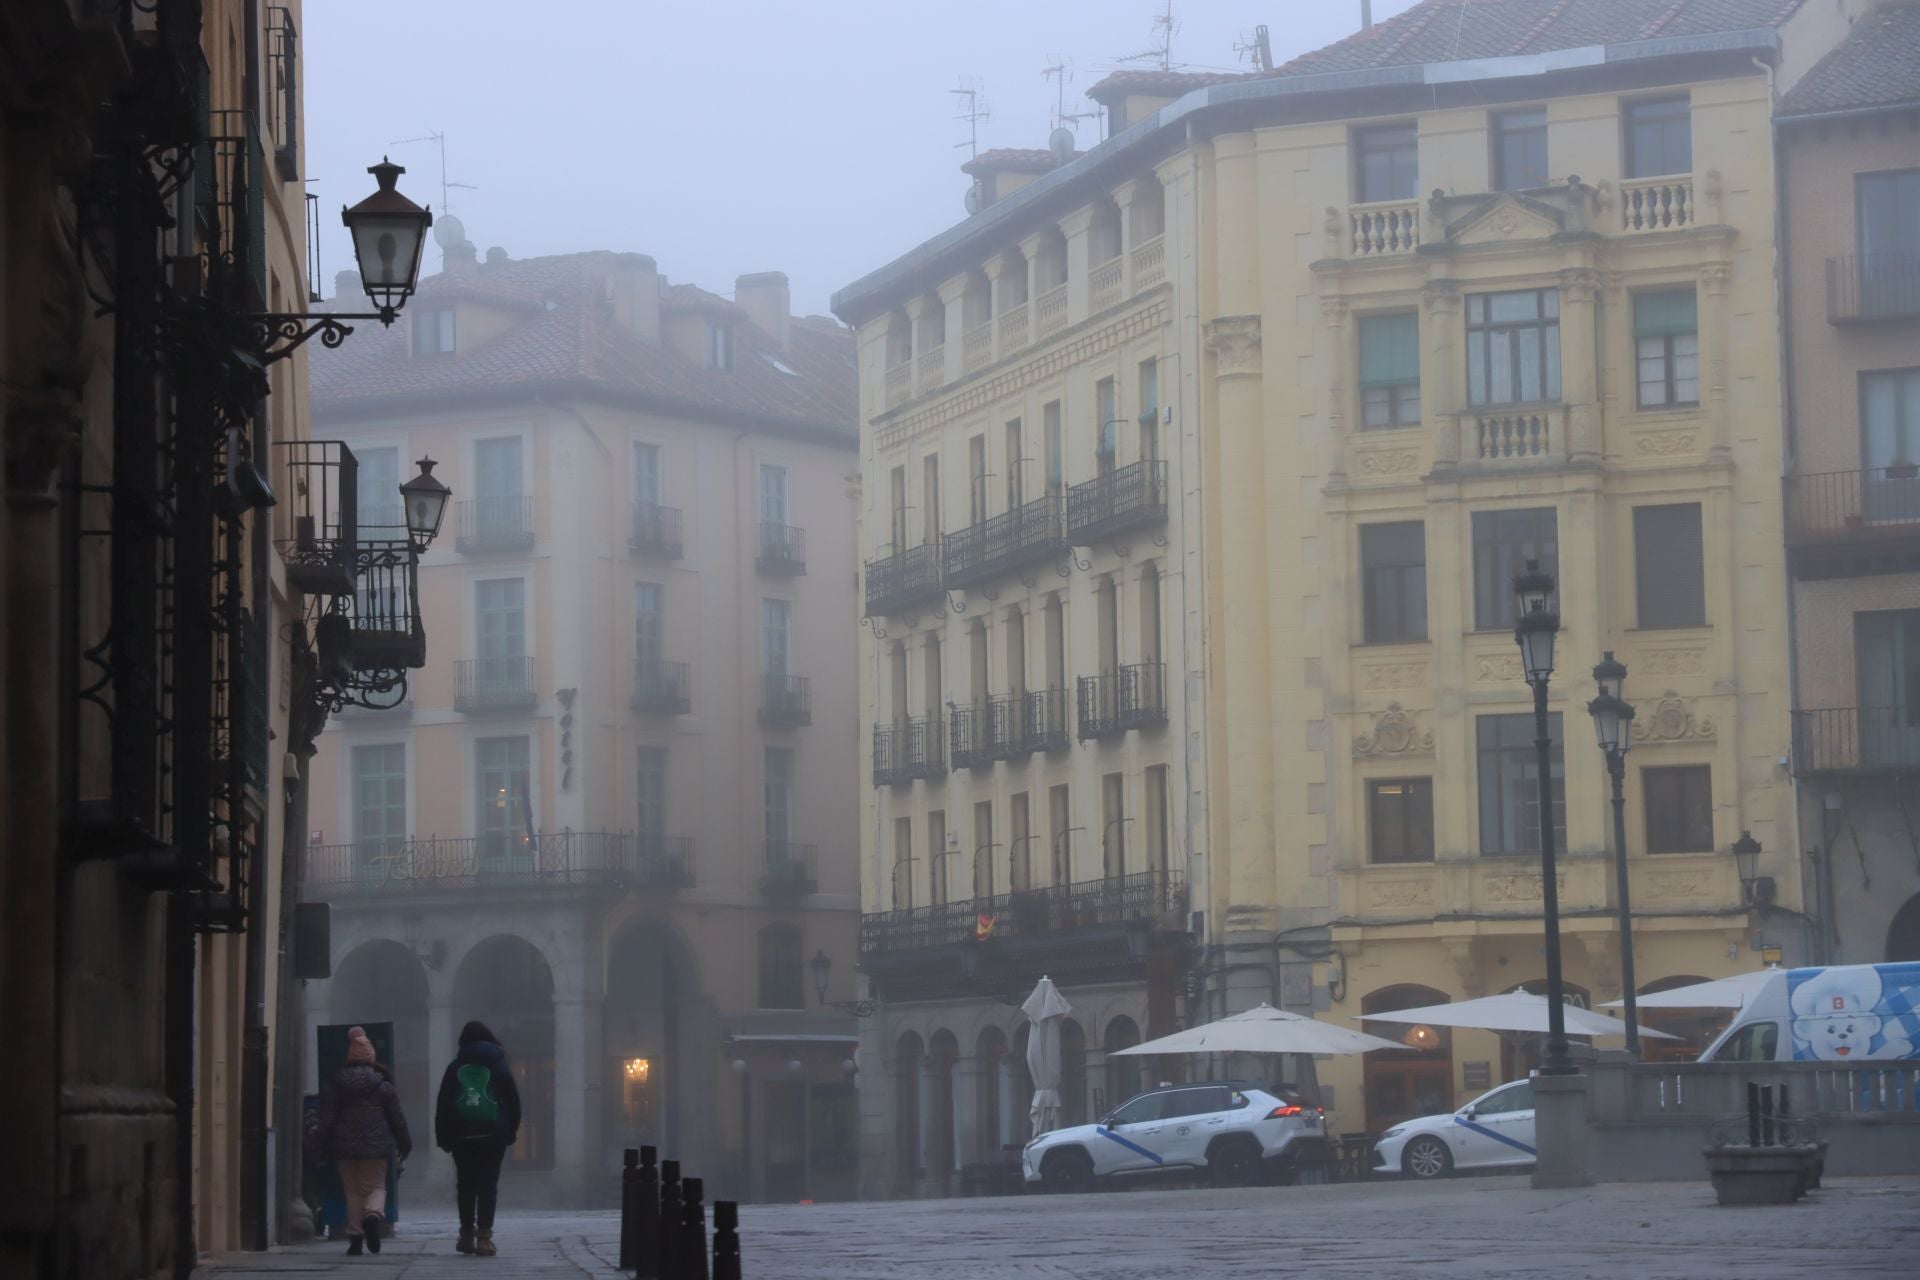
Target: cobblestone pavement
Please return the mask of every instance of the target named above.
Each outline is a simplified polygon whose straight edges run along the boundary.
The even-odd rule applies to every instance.
[[[1523,1178],[1471,1178],[1434,1186],[1388,1183],[1238,1190],[1145,1190],[1077,1196],[742,1208],[743,1259],[748,1280],[932,1280],[1209,1277],[1379,1277],[1403,1272],[1428,1277],[1684,1280],[1722,1276],[1747,1280],[1920,1275],[1920,1176],[1894,1179],[1830,1179],[1827,1187],[1791,1208],[1721,1209],[1706,1182],[1615,1184],[1577,1191],[1534,1192]],[[500,1276],[612,1276],[617,1244],[615,1215],[580,1213],[504,1217],[496,1233],[503,1251],[494,1263],[452,1254],[452,1221],[417,1221],[377,1259],[341,1257],[335,1244],[220,1260],[211,1271],[222,1278],[372,1272],[418,1280],[488,1268]]]

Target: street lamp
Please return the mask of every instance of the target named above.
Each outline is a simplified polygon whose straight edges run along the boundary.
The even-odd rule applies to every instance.
[[[1565,1028],[1551,770],[1552,739],[1549,726],[1548,696],[1559,617],[1550,607],[1555,587],[1555,577],[1541,570],[1537,560],[1528,559],[1525,571],[1512,579],[1517,607],[1515,638],[1520,649],[1525,676],[1534,693],[1538,793],[1549,1029],[1545,1058],[1540,1070],[1543,1075],[1577,1075],[1570,1058]]]
[[[416,555],[423,555],[437,534],[450,497],[450,489],[431,473],[436,462],[428,456],[418,460],[419,473],[400,486],[409,538]]]
[[[1606,758],[1612,789],[1622,979],[1626,1025],[1626,1045],[1629,1055],[1637,1060],[1640,1052],[1633,953],[1625,820],[1624,765],[1629,748],[1634,708],[1621,697],[1627,671],[1610,650],[1592,671],[1600,694],[1587,705],[1595,727],[1597,741]]]
[[[1743,889],[1743,897],[1748,905],[1758,904],[1770,886],[1770,880],[1763,886],[1763,878],[1757,874],[1759,856],[1763,850],[1761,844],[1747,831],[1743,831],[1731,850]]]
[[[352,238],[364,289],[378,310],[377,318],[389,327],[414,289],[426,234],[433,220],[430,211],[396,191],[396,180],[406,169],[385,158],[367,170],[377,179],[377,191],[350,208],[342,208],[342,219]]]

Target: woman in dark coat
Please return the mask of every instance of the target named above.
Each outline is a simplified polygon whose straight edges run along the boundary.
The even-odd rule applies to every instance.
[[[499,1178],[506,1148],[516,1140],[521,1118],[521,1104],[514,1076],[496,1036],[481,1021],[468,1021],[460,1032],[458,1053],[446,1068],[436,1099],[435,1144],[453,1157],[456,1170],[456,1189],[460,1228],[456,1250],[481,1256],[495,1256],[492,1234]]]
[[[375,1050],[360,1026],[350,1028],[346,1063],[327,1080],[321,1092],[315,1146],[336,1161],[345,1193],[350,1255],[361,1255],[363,1239],[366,1248],[378,1254],[384,1217],[386,1176],[389,1158],[396,1152],[403,1163],[411,1151],[411,1139],[389,1069],[376,1061]]]

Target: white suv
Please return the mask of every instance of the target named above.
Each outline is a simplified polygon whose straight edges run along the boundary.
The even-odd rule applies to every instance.
[[[1204,1169],[1217,1185],[1246,1185],[1267,1169],[1285,1169],[1325,1159],[1324,1113],[1282,1086],[1266,1087],[1227,1081],[1161,1087],[1132,1097],[1099,1122],[1044,1133],[1027,1144],[1022,1155],[1025,1182],[1064,1192],[1090,1190],[1098,1179],[1155,1174],[1182,1169]]]

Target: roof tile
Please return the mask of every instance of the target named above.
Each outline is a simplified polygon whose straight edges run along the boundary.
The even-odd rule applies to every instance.
[[[1790,89],[1780,102],[1779,115],[1786,116],[1920,103],[1920,3],[1881,9],[1860,18],[1846,37]]]

